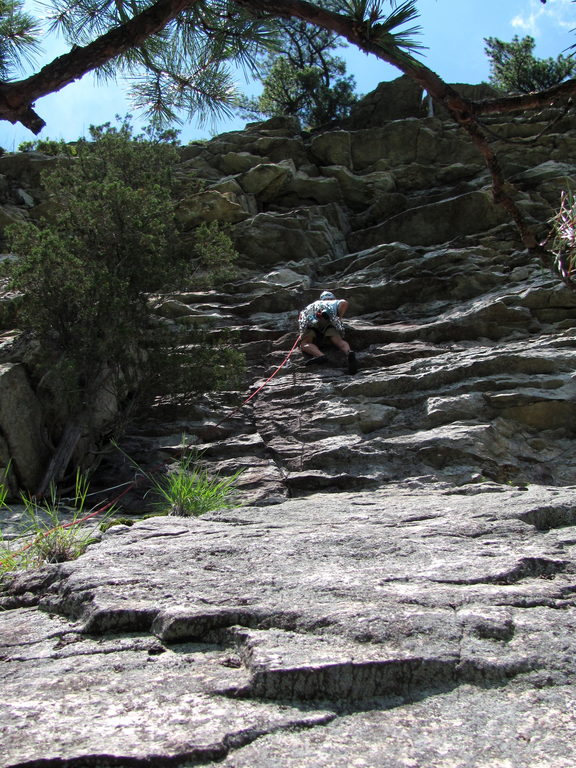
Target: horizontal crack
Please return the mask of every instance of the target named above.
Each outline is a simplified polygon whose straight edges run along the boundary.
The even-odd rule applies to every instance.
[[[249,728],[225,735],[220,743],[204,746],[200,746],[171,755],[161,754],[148,754],[143,756],[99,754],[91,754],[68,757],[41,758],[8,764],[4,768],[152,768],[174,768],[185,765],[189,767],[223,760],[234,750],[244,747],[265,736],[284,731],[303,730],[326,725],[337,717],[336,713],[323,711],[307,718],[295,719],[274,727],[267,728]]]
[[[526,557],[521,559],[508,570],[495,574],[486,574],[476,577],[457,579],[431,579],[437,583],[446,584],[453,584],[465,586],[469,585],[482,584],[511,585],[527,578],[546,578],[565,571],[569,564],[565,561],[542,557]]]
[[[557,506],[543,506],[531,509],[519,515],[519,519],[528,524],[534,526],[536,530],[544,532],[558,528],[576,526],[576,506],[566,504]]]

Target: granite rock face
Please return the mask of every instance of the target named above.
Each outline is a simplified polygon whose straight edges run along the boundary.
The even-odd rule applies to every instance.
[[[0,618],[2,643],[4,765],[217,765],[342,766],[459,765],[570,766],[574,759],[575,570],[573,525],[576,521],[573,489],[537,486],[522,490],[491,483],[457,489],[447,485],[411,482],[369,491],[318,494],[272,506],[247,507],[198,519],[155,518],[127,527],[113,528],[80,559],[18,580]]]
[[[155,298],[156,312],[167,327],[201,323],[212,337],[231,332],[247,360],[246,391],[205,396],[185,411],[165,401],[134,422],[121,446],[146,469],[172,462],[186,443],[199,447],[208,466],[229,475],[240,468],[240,508],[196,519],[155,518],[112,528],[78,560],[19,577],[3,597],[2,650],[4,761],[6,767],[182,765],[311,767],[494,766],[570,768],[574,765],[575,485],[576,296],[527,256],[510,221],[491,203],[487,173],[474,149],[452,125],[435,116],[305,136],[294,121],[277,119],[182,149],[180,172],[183,191],[192,172],[207,182],[203,192],[183,194],[178,206],[183,235],[204,217],[228,221],[241,257],[239,276],[218,290]],[[516,201],[542,235],[563,189],[574,188],[576,126],[566,117],[535,142],[553,113],[491,122],[493,132],[511,142],[501,158],[506,175],[517,183]],[[350,302],[346,336],[358,355],[359,372],[351,377],[339,351],[329,348],[329,366],[306,367],[296,344],[298,310],[326,288]],[[99,479],[104,488],[132,479],[133,467],[120,457],[103,464]],[[137,493],[125,499],[127,511],[145,512],[146,501]]]
[[[176,454],[182,437],[201,446],[211,464],[226,474],[243,467],[243,499],[267,504],[322,490],[372,488],[413,477],[463,484],[484,482],[575,485],[576,468],[571,449],[575,429],[576,295],[528,257],[504,212],[492,203],[487,176],[473,147],[449,124],[437,118],[395,120],[372,129],[330,131],[308,138],[299,134],[292,121],[275,119],[188,149],[214,188],[242,189],[235,204],[244,205],[246,217],[231,227],[241,258],[241,275],[220,291],[181,294],[176,317],[159,303],[158,314],[181,326],[191,319],[204,324],[215,339],[224,330],[234,334],[248,361],[246,392],[202,399],[186,414],[176,411],[164,426],[159,416],[141,420],[125,441],[126,452],[152,467]],[[535,228],[543,233],[563,188],[573,188],[574,124],[564,121],[561,130],[534,143],[507,145],[501,161],[518,184],[517,201]],[[329,347],[330,367],[306,368],[299,349],[285,359],[296,339],[297,311],[328,287],[350,303],[347,338],[357,353],[360,371],[349,377],[341,353]],[[518,142],[539,133],[551,113],[493,123],[492,132]],[[246,406],[236,407],[281,366],[280,370]],[[282,147],[284,160],[272,163],[275,148]],[[124,470],[114,465],[108,481]],[[325,200],[322,186],[334,182]],[[234,153],[247,163],[231,163]]]

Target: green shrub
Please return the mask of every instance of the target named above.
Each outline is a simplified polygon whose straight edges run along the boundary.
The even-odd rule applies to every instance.
[[[156,499],[155,504],[158,513],[184,517],[197,516],[220,509],[235,507],[234,496],[237,480],[241,473],[239,471],[225,478],[218,473],[212,473],[201,465],[200,457],[196,452],[180,460],[176,468],[170,470],[160,478],[152,477],[154,495]]]
[[[194,249],[185,253],[179,246],[174,214],[174,166],[177,160],[173,131],[157,135],[152,130],[135,137],[126,118],[117,128],[108,124],[90,129],[91,141],[81,139],[74,143],[75,156],[62,159],[55,169],[45,173],[42,179],[51,203],[49,218],[38,223],[21,222],[9,228],[10,249],[20,257],[11,266],[12,288],[23,294],[18,321],[22,329],[39,344],[38,378],[48,371],[60,382],[59,393],[71,413],[89,412],[89,405],[104,385],[134,395],[151,379],[162,380],[169,389],[172,370],[181,375],[185,369],[174,365],[170,353],[177,350],[174,337],[162,327],[151,330],[148,294],[193,285],[208,285],[231,275],[236,254],[229,236],[217,223],[199,227],[194,235]],[[202,391],[218,387],[239,366],[240,356],[223,342],[207,352],[199,351],[192,360],[186,392],[194,388],[194,379],[203,381]],[[187,342],[200,346],[203,342],[200,336]],[[200,366],[202,376],[194,376]]]
[[[188,242],[190,265],[189,283],[196,288],[204,288],[211,287],[216,283],[228,281],[234,278],[237,272],[235,264],[238,256],[229,233],[229,229],[217,221],[203,223],[195,228]]]
[[[30,152],[35,151],[52,156],[75,156],[76,152],[74,143],[68,143],[61,139],[57,140],[46,139],[44,140],[23,141],[18,147],[18,151],[23,152]]]
[[[93,141],[80,140],[76,144],[77,157],[58,164],[56,169],[44,174],[43,182],[52,203],[50,218],[37,224],[23,221],[9,228],[10,248],[20,256],[12,268],[12,287],[24,295],[18,321],[23,330],[39,341],[46,368],[59,364],[66,373],[67,395],[79,407],[101,387],[103,378],[126,373],[125,362],[144,339],[148,314],[145,292],[157,289],[169,280],[176,265],[172,256],[175,233],[173,206],[170,194],[175,151],[171,146],[132,135],[131,128],[124,122],[119,129],[104,126],[91,129]]]
[[[485,51],[490,61],[490,84],[506,93],[527,93],[546,89],[558,84],[567,78],[573,76],[576,71],[576,63],[572,56],[565,56],[561,54],[555,58],[540,59],[534,56],[533,52],[536,42],[534,38],[530,36],[519,38],[516,34],[511,42],[505,42],[495,37],[484,38],[485,45]]]

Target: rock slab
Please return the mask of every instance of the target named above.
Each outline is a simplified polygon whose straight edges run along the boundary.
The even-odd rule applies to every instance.
[[[576,636],[575,489],[539,486],[509,487],[489,482],[463,488],[411,482],[370,491],[313,495],[271,506],[214,513],[201,519],[155,518],[112,529],[79,560],[16,579],[1,615],[4,767],[84,765],[375,766],[572,766],[576,757],[574,691]]]

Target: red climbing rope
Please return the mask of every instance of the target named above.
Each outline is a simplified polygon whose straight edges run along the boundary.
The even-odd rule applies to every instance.
[[[251,400],[265,387],[267,383],[273,379],[289,360],[296,347],[301,339],[301,335],[299,335],[284,360],[264,382],[260,387],[241,403],[238,407],[228,414],[214,426],[217,427],[240,410],[245,405]]]

